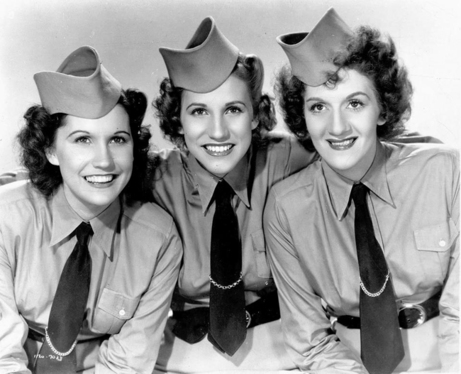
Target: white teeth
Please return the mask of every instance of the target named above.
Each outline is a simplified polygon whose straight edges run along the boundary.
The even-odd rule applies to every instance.
[[[331,144],[335,146],[342,147],[350,145],[355,140],[353,139],[347,139],[349,140],[339,141],[331,141]]]
[[[231,147],[231,145],[213,146],[208,145],[206,146],[205,146],[207,150],[216,153],[222,153],[228,151]]]
[[[89,176],[85,177],[86,180],[91,183],[106,183],[111,181],[115,178],[114,177],[113,175],[92,175],[94,176]]]

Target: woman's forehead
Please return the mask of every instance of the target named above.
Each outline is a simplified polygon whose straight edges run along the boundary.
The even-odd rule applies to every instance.
[[[206,93],[197,93],[187,90],[183,90],[181,99],[183,107],[195,102],[208,105],[226,103],[236,101],[251,101],[251,96],[247,83],[236,75],[233,74],[227,78],[225,82],[213,91]]]
[[[339,79],[335,82],[328,82],[319,86],[314,87],[306,85],[304,96],[306,100],[312,97],[332,98],[347,97],[356,93],[363,93],[373,98],[376,98],[374,82],[368,77],[355,69],[340,69],[337,74]]]
[[[60,127],[64,132],[81,131],[92,133],[111,133],[119,131],[130,131],[129,117],[122,105],[118,104],[106,115],[97,119],[91,119],[83,118],[71,115],[66,116],[63,122],[63,126]]]

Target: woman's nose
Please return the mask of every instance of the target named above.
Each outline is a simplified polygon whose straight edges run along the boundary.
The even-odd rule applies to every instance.
[[[113,157],[108,145],[106,144],[96,145],[95,153],[93,156],[93,166],[100,168],[109,168],[113,166]]]
[[[225,119],[220,116],[215,116],[211,119],[211,123],[209,124],[208,131],[208,136],[212,139],[216,141],[222,141],[226,140],[229,136],[229,132],[228,125]]]
[[[345,115],[340,111],[335,111],[331,116],[328,130],[330,134],[336,136],[340,136],[348,134],[351,130],[351,127],[348,120],[347,116]]]

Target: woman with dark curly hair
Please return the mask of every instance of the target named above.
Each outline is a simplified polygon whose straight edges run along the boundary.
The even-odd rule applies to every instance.
[[[173,221],[159,206],[146,202],[148,185],[142,181],[147,166],[150,132],[142,123],[147,105],[145,94],[135,90],[122,90],[120,83],[111,76],[101,63],[97,51],[90,47],[81,47],[69,55],[56,72],[41,72],[34,76],[42,104],[30,107],[25,114],[25,125],[18,135],[23,163],[30,179],[10,183],[0,188],[0,326],[0,372],[43,373],[74,373],[78,372],[119,373],[152,373],[179,269],[182,246]]]
[[[163,132],[179,149],[161,151],[157,156],[160,165],[156,170],[153,187],[154,200],[173,216],[184,244],[184,259],[172,305],[173,315],[168,321],[164,340],[155,371],[182,373],[222,371],[261,371],[267,373],[294,368],[283,345],[280,327],[278,300],[266,258],[264,238],[262,230],[262,213],[268,190],[272,184],[305,166],[316,157],[315,153],[306,151],[294,138],[269,138],[268,133],[275,125],[274,109],[270,98],[262,92],[264,74],[262,62],[257,56],[242,54],[218,29],[212,18],[205,18],[185,50],[160,49],[170,75],[160,85],[160,94],[153,103]],[[219,217],[223,217],[223,228]]]
[[[287,124],[297,137],[317,150],[322,159],[276,185],[270,192],[264,216],[264,225],[270,261],[279,293],[282,327],[288,349],[298,368],[304,371],[361,373],[422,372],[458,372],[459,307],[459,154],[457,150],[438,144],[405,144],[389,141],[404,131],[404,123],[409,115],[412,90],[405,67],[399,62],[392,39],[365,25],[353,32],[331,8],[310,33],[285,34],[277,39],[289,58],[291,67],[282,69],[277,79],[278,94]]]

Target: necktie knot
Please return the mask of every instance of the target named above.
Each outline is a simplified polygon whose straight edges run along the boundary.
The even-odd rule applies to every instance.
[[[234,192],[233,190],[227,182],[223,180],[221,180],[217,185],[215,189],[214,196],[216,203],[217,207],[223,204],[230,203],[230,200]]]
[[[89,236],[93,234],[93,232],[92,228],[90,224],[85,222],[83,222],[77,227],[76,232],[77,240],[80,245],[86,245],[88,241]]]
[[[354,202],[355,206],[366,204],[366,197],[369,190],[368,187],[361,183],[356,183],[358,184],[354,184],[351,193],[351,197]]]

